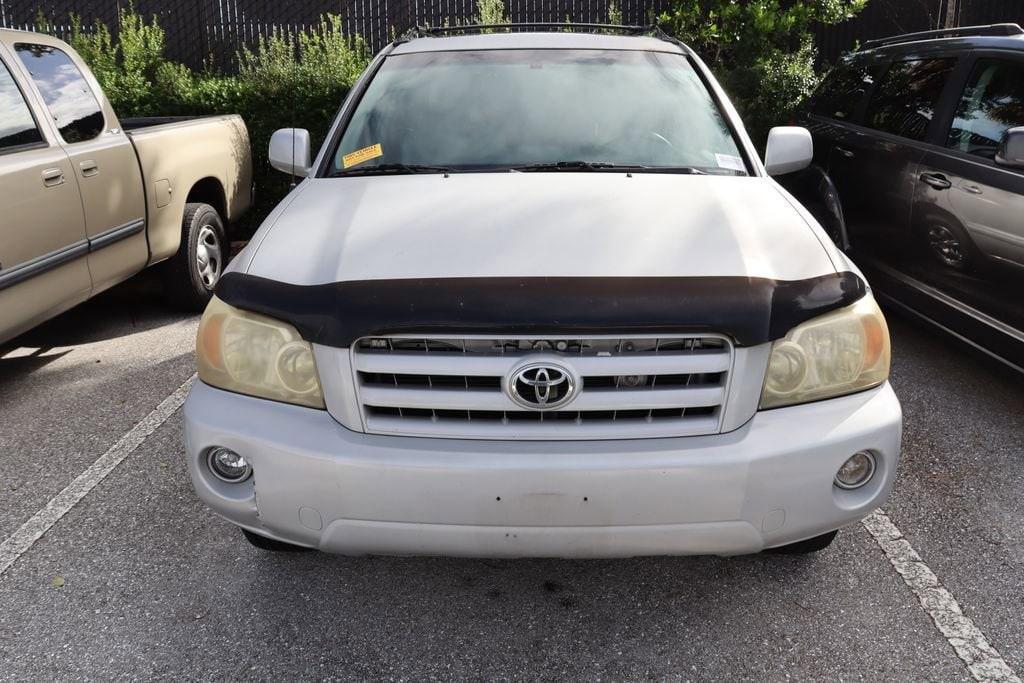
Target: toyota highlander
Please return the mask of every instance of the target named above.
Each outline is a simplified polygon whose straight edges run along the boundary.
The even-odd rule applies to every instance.
[[[886,323],[863,277],[810,216],[770,176],[801,170],[812,160],[811,137],[803,128],[774,128],[762,163],[735,110],[709,70],[688,47],[663,35],[552,32],[476,34],[464,31],[423,33],[397,41],[376,57],[349,95],[315,160],[304,129],[279,130],[270,141],[271,164],[304,179],[274,211],[223,275],[197,332],[198,376],[184,409],[188,467],[198,496],[261,549],[314,548],[344,554],[595,557],[815,551],[884,502],[893,484],[900,449],[901,409],[888,381],[890,346]]]

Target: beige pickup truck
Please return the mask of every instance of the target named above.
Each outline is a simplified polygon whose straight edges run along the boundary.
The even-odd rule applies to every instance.
[[[173,302],[198,310],[204,307],[228,259],[227,227],[250,207],[253,192],[249,139],[243,120],[237,116],[125,120],[120,123],[92,73],[70,46],[50,36],[0,29],[0,344],[150,266],[159,263],[166,293]]]

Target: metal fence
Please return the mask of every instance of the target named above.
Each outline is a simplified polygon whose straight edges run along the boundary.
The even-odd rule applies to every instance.
[[[325,12],[340,15],[346,32],[363,36],[375,51],[413,25],[440,25],[471,21],[476,11],[476,0],[213,0],[134,0],[134,10],[146,17],[155,15],[167,34],[167,57],[195,68],[210,67],[231,72],[239,49],[253,44],[274,30],[295,31],[314,27]],[[1008,21],[1024,23],[1024,0],[871,0],[864,12],[852,20],[838,26],[818,28],[817,35],[821,57],[829,62],[859,41],[898,33],[940,27],[948,20],[962,25]],[[33,29],[41,17],[49,24],[53,32],[65,38],[70,32],[70,16],[77,15],[86,26],[100,20],[116,31],[119,8],[127,8],[129,0],[0,0],[0,26]],[[608,22],[609,0],[505,0],[506,10],[512,21],[525,22],[547,21]],[[618,0],[617,4],[625,23],[647,24],[670,4],[672,0]]]

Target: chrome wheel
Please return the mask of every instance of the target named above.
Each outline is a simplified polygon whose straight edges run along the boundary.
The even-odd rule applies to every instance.
[[[929,245],[937,258],[948,266],[956,268],[962,267],[966,260],[965,248],[960,239],[947,227],[940,225],[932,225],[928,231],[928,239]]]
[[[207,289],[211,289],[216,285],[223,268],[223,251],[217,231],[214,226],[205,223],[199,230],[196,249],[196,263],[197,271],[203,284]]]

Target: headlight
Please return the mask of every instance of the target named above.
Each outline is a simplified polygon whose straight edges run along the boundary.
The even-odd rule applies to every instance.
[[[890,366],[890,343],[886,322],[874,299],[868,294],[852,305],[815,318],[792,329],[785,337],[773,343],[759,408],[773,408],[848,394],[878,385],[887,379]]]
[[[321,409],[325,406],[311,345],[303,340],[295,328],[288,324],[257,314],[235,308],[214,297],[204,312],[199,326],[197,344],[198,377],[207,384],[234,392]]]

